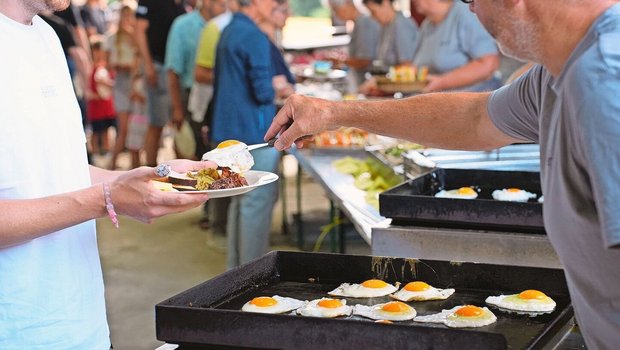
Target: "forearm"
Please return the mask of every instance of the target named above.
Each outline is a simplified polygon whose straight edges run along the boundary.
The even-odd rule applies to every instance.
[[[89,85],[89,74],[92,70],[92,67],[90,61],[87,56],[87,53],[81,48],[76,46],[69,49],[69,53],[72,59],[74,60],[83,89],[87,89]]]
[[[90,171],[91,184],[97,184],[105,182],[110,182],[115,180],[119,176],[127,172],[125,171],[116,171],[104,169],[90,165],[89,167]]]
[[[179,76],[172,70],[168,70],[167,74],[168,78],[168,85],[172,108],[175,111],[183,111],[183,104],[181,94],[181,84]]]
[[[329,113],[335,125],[341,125],[357,127],[375,133],[413,141],[431,147],[447,149],[478,150],[492,149],[506,145],[513,141],[498,131],[491,122],[486,110],[489,93],[444,93],[442,94],[427,94],[400,100],[345,102],[331,105]],[[330,112],[336,108],[338,112]]]
[[[497,55],[488,55],[479,59],[473,60],[468,63],[445,74],[441,75],[441,84],[437,88],[437,90],[450,90],[470,86],[490,79],[499,65],[499,59]]]
[[[106,215],[102,185],[95,185],[79,191],[42,198],[23,200],[0,200],[0,210],[3,214],[0,218],[0,249],[20,244],[65,228]],[[37,214],[33,218],[33,213]]]
[[[148,22],[142,20],[137,20],[137,27],[135,33],[135,40],[140,54],[142,58],[145,65],[153,66],[152,57],[150,53],[146,36],[146,31],[148,27]],[[147,22],[143,24],[142,22]]]
[[[197,82],[205,84],[213,84],[213,70],[199,65],[196,65],[195,70],[195,78]]]

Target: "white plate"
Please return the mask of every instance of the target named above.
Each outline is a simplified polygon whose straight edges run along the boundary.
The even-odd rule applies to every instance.
[[[209,198],[218,198],[229,197],[243,194],[251,191],[260,186],[266,185],[278,180],[279,176],[276,174],[270,172],[249,170],[243,174],[249,186],[238,187],[226,189],[211,190],[191,191],[179,191],[175,193],[195,194],[196,193],[205,193],[209,195]]]

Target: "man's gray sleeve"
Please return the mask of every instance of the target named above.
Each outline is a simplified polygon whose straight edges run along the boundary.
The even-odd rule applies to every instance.
[[[511,84],[503,87],[493,92],[488,101],[487,111],[492,121],[498,129],[507,135],[525,141],[538,143],[539,139],[539,121],[540,87],[542,76],[542,67],[536,65],[520,78]]]
[[[582,148],[582,158],[590,178],[592,193],[597,210],[602,231],[603,239],[607,248],[620,248],[620,99],[619,95],[620,87],[620,48],[617,44],[620,39],[620,34],[613,33],[601,37],[599,42],[601,54],[600,59],[590,61],[588,72],[606,72],[602,74],[591,74],[581,77],[574,93],[578,96],[583,96],[578,103],[578,117]]]

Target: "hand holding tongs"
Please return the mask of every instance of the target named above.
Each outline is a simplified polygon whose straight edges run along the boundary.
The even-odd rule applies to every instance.
[[[246,148],[250,151],[267,146],[272,147],[274,147],[274,145],[277,140],[278,139],[274,137],[267,142],[258,144],[250,145]]]

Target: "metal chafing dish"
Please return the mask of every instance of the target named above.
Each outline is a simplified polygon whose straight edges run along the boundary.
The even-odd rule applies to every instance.
[[[379,257],[290,252],[271,252],[265,256],[161,302],[155,307],[157,339],[194,349],[229,347],[284,349],[341,349],[345,348],[374,349],[452,349],[456,346],[471,349],[529,349],[552,348],[565,336],[572,325],[573,313],[564,275],[561,270],[551,269]],[[459,305],[468,304],[483,306],[488,295],[512,294],[528,288],[540,289],[557,301],[556,310],[549,314],[532,317],[493,310],[498,319],[496,323],[481,328],[455,329],[436,324],[427,324],[408,321],[387,325],[379,324],[356,316],[334,319],[327,319],[286,314],[282,315],[249,313],[240,311],[242,305],[254,297],[274,294],[305,300],[317,299],[326,296],[327,292],[344,282],[359,282],[372,278],[380,278],[390,283],[420,280],[441,288],[456,288],[456,293],[446,300],[409,303],[423,316]],[[388,297],[374,298],[347,298],[347,305],[364,304],[371,305],[388,301]]]

